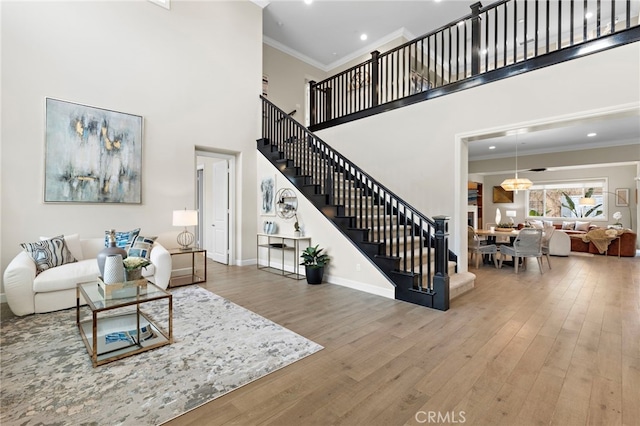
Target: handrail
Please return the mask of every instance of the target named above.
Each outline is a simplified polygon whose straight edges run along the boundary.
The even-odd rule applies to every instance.
[[[456,258],[455,254],[450,252],[446,244],[441,246],[442,254],[433,254],[425,247],[436,247],[438,221],[427,217],[392,191],[318,137],[264,97],[260,96],[263,102],[263,121],[262,130],[263,138],[274,144],[295,167],[299,168],[299,174],[307,177],[309,184],[319,189],[314,190],[314,195],[325,195],[330,205],[341,206],[344,210],[344,216],[353,216],[353,228],[366,229],[368,242],[385,244],[388,255],[402,258],[400,272],[407,274],[418,274],[425,279],[416,286],[415,291],[432,291],[432,275],[447,276],[447,260]],[[432,268],[431,261],[434,256],[444,260]]]
[[[413,97],[420,100],[428,99],[431,93],[444,92],[439,89],[491,72],[504,69],[538,57],[571,49],[578,45],[614,35],[638,26],[636,8],[631,9],[631,0],[626,0],[621,8],[619,2],[611,1],[610,6],[604,7],[599,0],[595,3],[576,0],[559,1],[549,0],[524,1],[520,0],[500,0],[484,8],[479,1],[471,6],[471,13],[426,34],[383,53],[373,51],[370,59],[319,82],[310,81],[310,128],[317,129],[321,124],[347,117],[361,118],[363,111],[374,109],[381,105],[395,105],[402,100]],[[568,55],[559,61],[574,59],[577,55]],[[586,18],[586,12],[593,13],[593,19]],[[620,43],[628,43],[628,38],[620,38]],[[631,24],[632,12],[636,23]],[[518,72],[531,70],[520,68]]]

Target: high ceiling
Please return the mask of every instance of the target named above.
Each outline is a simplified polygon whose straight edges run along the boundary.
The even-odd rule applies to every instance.
[[[310,5],[301,0],[261,1],[265,7],[263,15],[263,34],[265,43],[284,51],[318,68],[328,71],[349,61],[369,53],[382,44],[403,35],[409,39],[425,34],[470,14],[470,5],[477,1],[459,0],[369,1],[313,0]],[[518,137],[518,155],[548,152],[567,151],[615,145],[640,144],[640,114],[630,115],[613,115],[605,119],[576,121],[560,126],[524,130]],[[475,160],[513,156],[515,149],[514,136],[496,135],[493,137],[471,142],[469,146],[469,160]],[[360,36],[367,33],[367,40],[363,41]],[[590,133],[597,133],[595,137],[586,137]]]

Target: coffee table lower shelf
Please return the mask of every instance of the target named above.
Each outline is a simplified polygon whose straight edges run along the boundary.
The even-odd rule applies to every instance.
[[[99,318],[96,332],[98,339],[94,347],[94,338],[93,319],[82,320],[78,325],[79,330],[88,352],[95,367],[172,343],[167,333],[144,314],[140,311],[140,327],[142,339],[137,338],[137,313],[133,312],[124,314]],[[94,358],[94,349],[96,353]]]

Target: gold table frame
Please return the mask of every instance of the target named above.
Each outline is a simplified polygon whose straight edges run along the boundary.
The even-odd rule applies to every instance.
[[[173,343],[173,319],[172,294],[149,282],[142,284],[134,282],[123,290],[107,296],[100,292],[98,280],[76,284],[76,324],[88,352],[95,367],[146,351]],[[99,352],[98,336],[98,329],[102,322],[115,321],[135,321],[134,335],[129,336],[132,341],[129,345],[120,347],[116,349]],[[148,314],[142,311],[141,306],[148,302],[166,299],[168,307],[168,329],[166,330]],[[141,338],[142,334],[141,318],[145,320],[152,332],[152,338],[146,339]],[[80,320],[81,309],[87,307],[91,310],[91,318]],[[120,314],[100,316],[100,314],[111,313],[120,309]],[[87,304],[81,306],[80,302],[81,296]],[[135,310],[127,310],[126,307],[135,307]]]

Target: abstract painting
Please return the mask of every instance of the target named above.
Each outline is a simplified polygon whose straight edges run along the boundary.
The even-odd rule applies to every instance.
[[[55,99],[46,98],[45,175],[44,202],[117,203],[141,203],[142,131],[142,117]]]
[[[260,183],[261,199],[261,215],[275,216],[275,191],[276,185],[275,180],[275,176],[268,176],[262,178]]]

